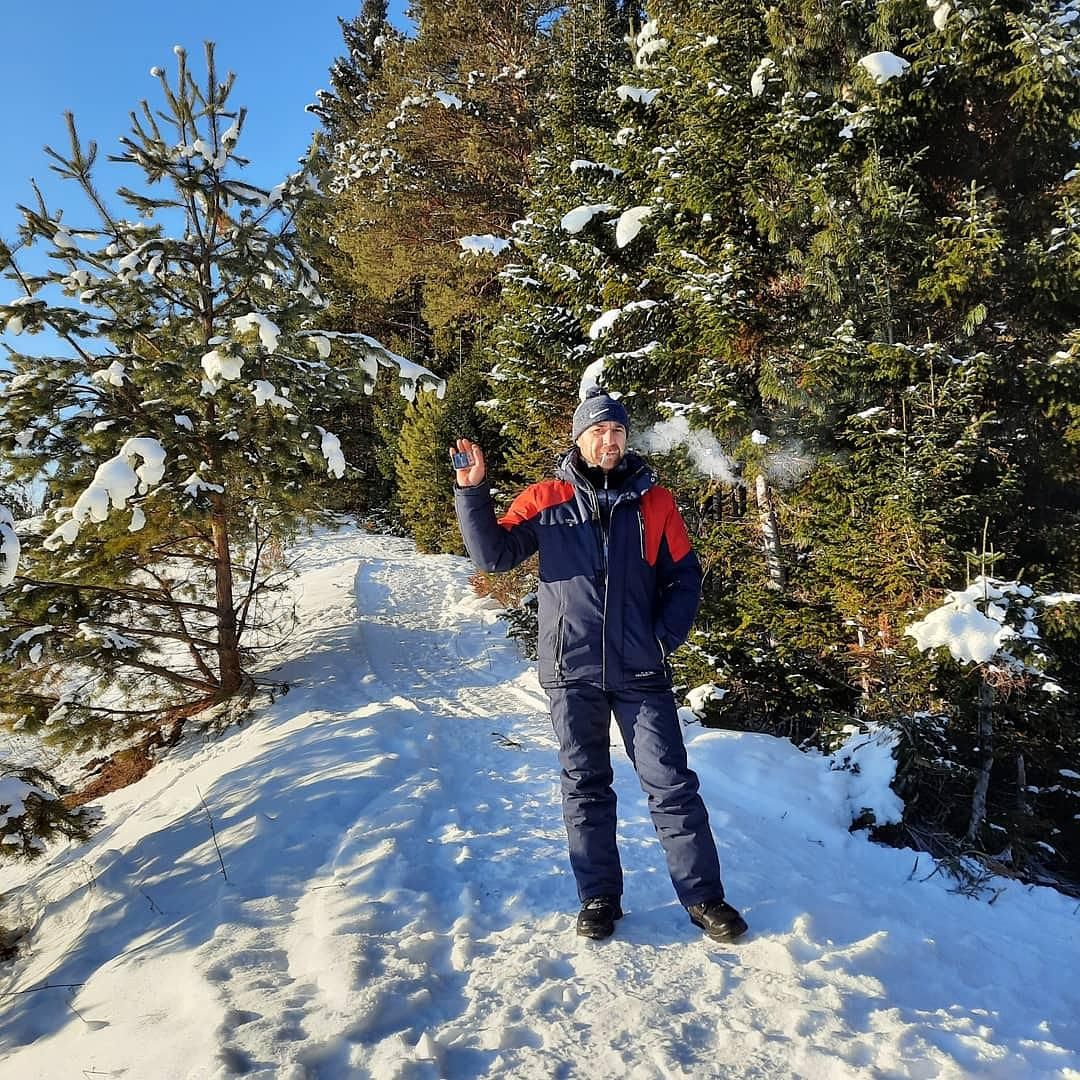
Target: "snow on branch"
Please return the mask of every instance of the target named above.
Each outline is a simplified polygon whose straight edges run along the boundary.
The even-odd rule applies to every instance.
[[[265,315],[257,312],[252,312],[233,319],[233,325],[237,333],[241,335],[254,329],[258,331],[260,341],[268,353],[276,352],[281,331],[277,325]]]
[[[651,105],[659,95],[661,90],[653,88],[647,88],[623,84],[616,89],[616,94],[621,102],[633,101],[640,104]]]
[[[1016,581],[1003,581],[980,574],[967,588],[946,593],[940,606],[905,628],[905,635],[912,637],[921,653],[942,647],[957,661],[963,664],[1001,663],[1011,668],[1037,674],[1045,667],[1045,657],[1040,647],[1040,633],[1037,623],[1039,609],[1070,602],[1080,602],[1080,594],[1056,593],[1036,596],[1031,588]],[[1046,683],[1043,689],[1054,690],[1056,684]]]
[[[15,522],[9,509],[0,503],[0,588],[10,585],[14,579],[16,573],[21,550],[21,545],[15,530]]]
[[[364,391],[369,394],[373,392],[379,367],[396,368],[401,379],[400,392],[409,401],[413,401],[418,390],[434,391],[438,399],[443,399],[447,383],[429,369],[391,351],[374,338],[364,334],[320,330],[311,335],[329,342],[339,341],[349,348],[366,376]]]
[[[643,300],[639,301],[633,301],[620,308],[605,311],[591,323],[587,334],[591,340],[596,340],[608,332],[618,319],[625,314],[641,310],[647,310],[657,306],[660,302],[653,300]]]
[[[345,474],[346,463],[338,437],[329,431],[317,426],[319,432],[321,436],[321,451],[327,462],[327,474],[335,478],[340,478]]]
[[[859,59],[859,64],[871,77],[878,86],[883,85],[892,79],[903,75],[910,66],[910,62],[891,52],[883,51],[869,54]]]
[[[86,519],[99,523],[107,519],[110,509],[124,509],[128,500],[138,494],[144,494],[161,482],[164,475],[166,451],[157,439],[146,437],[135,437],[127,440],[118,454],[98,467],[93,480],[70,509],[70,517],[43,542],[47,550],[55,550],[62,544],[72,545]],[[134,461],[142,459],[142,464],[135,468]]]
[[[498,255],[507,250],[512,245],[510,240],[489,234],[463,236],[457,240],[463,251],[463,255],[470,254],[477,256],[485,254]]]
[[[652,214],[653,207],[646,205],[639,205],[626,210],[620,215],[616,227],[616,244],[620,249],[628,244],[637,236],[641,229],[645,218]]]
[[[596,215],[614,212],[619,208],[609,203],[598,203],[600,204],[581,205],[568,212],[561,220],[560,225],[563,231],[573,234],[580,232],[589,224]]]
[[[759,63],[751,77],[751,92],[754,97],[760,97],[765,91],[769,74],[776,66],[771,57],[765,56]]]

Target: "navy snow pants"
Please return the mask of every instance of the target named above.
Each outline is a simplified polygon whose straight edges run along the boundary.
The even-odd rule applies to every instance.
[[[696,774],[689,767],[672,691],[665,689],[604,690],[591,684],[576,684],[548,690],[552,720],[559,743],[564,818],[568,835],[570,861],[581,901],[598,896],[621,897],[623,884],[616,839],[616,799],[610,755],[610,717],[614,713],[625,747],[647,797],[652,820],[666,856],[669,872],[679,901],[686,906],[724,898],[719,861]]]

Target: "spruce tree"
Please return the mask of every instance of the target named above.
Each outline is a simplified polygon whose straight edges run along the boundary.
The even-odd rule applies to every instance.
[[[484,409],[481,397],[485,384],[478,362],[475,358],[448,378],[445,396],[441,400],[430,394],[420,395],[406,407],[396,448],[397,495],[401,519],[421,551],[465,554],[452,502],[447,496],[453,485],[454,474],[449,458],[449,448],[457,438],[466,437],[492,449],[498,445],[498,426]],[[491,465],[498,471],[497,450],[492,450]]]
[[[59,838],[82,840],[89,835],[91,824],[90,814],[83,808],[68,808],[60,797],[68,790],[42,769],[32,766],[21,766],[0,757],[0,859],[34,859],[45,851],[48,843]]]
[[[659,90],[644,148],[662,148],[652,171],[628,161],[626,171],[651,174],[655,248],[644,277],[680,299],[668,340],[629,367],[646,385],[668,387],[731,452],[747,480],[761,468],[779,485],[778,526],[788,573],[786,588],[770,598],[719,534],[701,545],[733,581],[708,654],[732,657],[743,676],[756,663],[772,686],[789,689],[809,724],[873,717],[895,720],[921,745],[915,714],[944,713],[962,746],[961,768],[977,768],[979,702],[970,687],[915,657],[901,639],[905,622],[964,574],[965,554],[988,534],[1003,570],[1049,589],[1075,589],[1080,563],[1060,540],[1076,526],[1075,380],[1078,279],[1072,226],[1076,189],[1077,44],[1073,21],[1038,5],[991,5],[976,13],[890,4],[867,10],[806,4],[770,9],[759,56],[743,54],[742,76],[715,88],[740,121],[737,130],[681,118],[707,117],[709,79],[690,73],[695,51],[674,26],[659,29],[669,45],[648,86]],[[1016,800],[1020,774],[1035,788],[1068,764],[1075,710],[1066,699],[1016,693],[996,751],[997,809]],[[683,194],[703,187],[711,176],[719,182],[697,207],[724,238],[709,250]],[[914,804],[932,780],[918,749],[905,755],[905,783]],[[910,820],[944,824],[963,840],[952,805],[939,816],[923,803]],[[1064,656],[1058,683],[1071,687],[1076,669]],[[724,152],[742,138],[742,163]]]
[[[1076,194],[1077,33],[1070,20],[1038,3],[924,11],[896,3],[859,15],[849,10],[812,25],[799,7],[772,13],[770,57],[778,74],[767,90],[773,105],[765,153],[756,158],[754,214],[786,254],[787,298],[772,320],[768,375],[780,398],[785,387],[792,413],[785,426],[815,446],[817,464],[792,504],[793,531],[815,556],[814,592],[830,593],[850,625],[875,630],[882,646],[867,671],[874,686],[891,682],[891,693],[866,700],[869,710],[927,705],[927,679],[896,679],[898,637],[909,609],[931,606],[936,593],[963,580],[965,555],[988,537],[1004,573],[1049,589],[1076,587],[1080,561],[1060,540],[1077,525],[1076,461],[1070,405],[1075,393],[1075,339],[1080,293],[1070,234]],[[1059,765],[1061,706],[1050,715],[1035,695],[1019,711],[1018,735],[997,740],[997,783],[1006,802],[1016,792],[1018,752],[1029,777],[1049,777]],[[945,703],[955,737],[977,747],[979,702],[957,681]]]
[[[625,39],[629,26],[628,13],[617,4],[574,1],[553,26],[548,46],[551,88],[542,122],[542,145],[534,156],[532,186],[526,215],[516,226],[513,259],[503,271],[502,313],[488,343],[493,393],[501,404],[502,428],[508,440],[507,467],[516,481],[533,481],[549,473],[555,456],[567,448],[570,417],[577,404],[582,374],[598,353],[589,326],[603,309],[601,296],[611,271],[605,232],[610,233],[611,210],[622,191],[620,171],[609,162],[619,124],[606,104],[620,82],[628,61]]]
[[[287,541],[302,521],[320,512],[319,477],[342,477],[348,468],[333,427],[342,404],[373,388],[380,368],[392,368],[406,393],[442,386],[435,376],[393,354],[367,335],[328,332],[319,324],[324,306],[315,271],[299,252],[294,220],[301,205],[318,197],[306,168],[268,191],[239,177],[246,160],[237,153],[246,112],[228,107],[234,76],[219,80],[210,44],[204,84],[196,82],[179,47],[175,82],[154,68],[165,104],[159,111],[143,101],[114,163],[142,173],[145,189],[120,187],[114,207],[93,183],[97,145],[82,142],[69,116],[69,153],[48,150],[53,170],[83,193],[84,206],[68,212],[51,209],[38,191],[35,205],[23,207],[19,243],[4,252],[4,275],[21,294],[0,306],[7,331],[30,336],[48,330],[41,353],[10,351],[0,407],[0,446],[14,474],[46,485],[46,511],[39,530],[24,536],[18,574],[5,592],[0,710],[11,723],[81,745],[159,721],[164,708],[223,700],[249,689],[253,649],[266,642],[283,576],[264,559],[268,543]],[[48,269],[27,271],[19,249],[42,248]]]
[[[388,21],[388,0],[363,0],[360,13],[352,20],[338,19],[346,51],[333,62],[330,71],[331,90],[318,90],[315,102],[308,108],[322,123],[325,137],[318,142],[319,152],[329,161],[344,141],[365,121],[375,106],[378,76],[382,66],[382,57],[389,40],[399,36]]]

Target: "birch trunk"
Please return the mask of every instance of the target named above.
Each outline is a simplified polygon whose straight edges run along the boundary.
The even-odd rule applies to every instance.
[[[786,585],[786,576],[779,537],[778,525],[767,480],[763,473],[756,477],[756,495],[759,512],[759,518],[763,541],[763,549],[769,576],[769,588],[782,592]]]
[[[993,714],[994,690],[986,681],[980,681],[977,710],[979,747],[981,754],[980,768],[973,795],[971,816],[965,840],[969,846],[974,843],[986,817],[987,798],[993,759]]]

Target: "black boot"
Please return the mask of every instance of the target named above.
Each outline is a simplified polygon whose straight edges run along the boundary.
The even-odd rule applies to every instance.
[[[599,896],[585,900],[577,918],[577,934],[595,940],[605,939],[613,934],[615,921],[623,917],[619,897]]]
[[[691,922],[703,930],[706,936],[719,942],[732,942],[747,932],[748,925],[739,912],[724,900],[715,900],[687,907]]]

